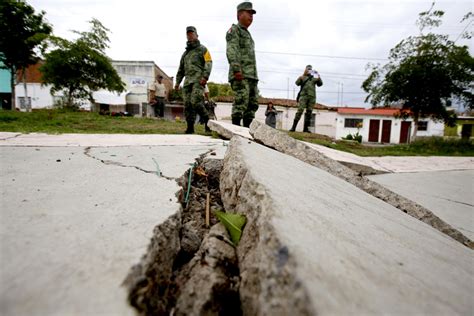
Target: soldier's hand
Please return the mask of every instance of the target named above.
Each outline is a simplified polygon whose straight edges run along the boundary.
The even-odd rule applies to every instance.
[[[235,75],[234,76],[235,80],[240,81],[244,80],[243,79],[243,76],[241,72],[237,72],[233,74]]]
[[[204,87],[206,85],[207,81],[205,78],[202,78],[199,83],[200,85]]]
[[[179,85],[175,85],[174,89],[177,90],[179,90],[180,86],[179,88]]]

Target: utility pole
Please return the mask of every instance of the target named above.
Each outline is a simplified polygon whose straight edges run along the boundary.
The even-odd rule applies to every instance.
[[[287,99],[289,99],[289,77],[287,77]]]
[[[344,106],[343,91],[343,83],[341,83],[341,105]]]

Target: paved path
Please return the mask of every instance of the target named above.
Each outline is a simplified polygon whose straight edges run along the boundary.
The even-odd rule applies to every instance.
[[[181,176],[197,156],[213,149],[217,157],[222,158],[227,148],[222,140],[196,135],[60,135],[0,133],[0,315],[136,315],[126,302],[125,290],[120,285],[131,267],[145,252],[155,226],[177,211],[179,207],[175,194],[179,189],[175,179]],[[159,169],[165,177],[160,177],[156,174]]]

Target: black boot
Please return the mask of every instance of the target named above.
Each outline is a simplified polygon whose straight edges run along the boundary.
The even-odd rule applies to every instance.
[[[311,120],[311,114],[305,113],[304,124],[303,132],[310,133],[309,128]]]
[[[240,126],[240,123],[241,119],[239,118],[232,117],[232,124],[235,125]]]
[[[211,131],[211,130],[208,126],[209,117],[207,117],[204,119],[204,123],[205,131],[206,133],[210,133]]]
[[[297,128],[298,120],[294,120],[292,128],[288,131],[293,132],[295,132],[296,126]]]
[[[249,128],[251,123],[253,119],[254,118],[243,118],[243,126],[248,128],[248,126]]]
[[[194,134],[194,121],[187,121],[187,128],[185,132],[185,134]]]

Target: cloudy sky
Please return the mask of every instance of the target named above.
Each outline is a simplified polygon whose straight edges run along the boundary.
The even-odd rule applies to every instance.
[[[318,102],[328,105],[342,105],[364,107],[365,93],[359,88],[369,72],[366,68],[367,63],[385,63],[390,49],[406,37],[419,34],[415,23],[419,12],[430,9],[432,0],[312,0],[257,0],[252,2],[257,13],[249,29],[255,41],[260,92],[264,97],[293,98],[299,89],[293,84],[308,63],[320,72],[324,84],[318,91]],[[197,28],[200,40],[211,52],[214,64],[210,81],[226,84],[228,67],[225,52],[226,46],[225,35],[232,23],[236,23],[236,6],[241,1],[212,1],[80,0],[29,0],[36,11],[44,10],[48,21],[53,25],[55,35],[70,39],[75,37],[71,30],[85,31],[89,29],[88,21],[97,17],[111,32],[108,56],[114,60],[152,60],[170,76],[175,76],[186,41],[185,27],[192,24]],[[473,42],[458,38],[467,25],[472,31],[474,23],[458,23],[466,13],[474,10],[472,0],[437,0],[435,8],[446,12],[442,26],[437,29],[439,33],[447,34],[460,45],[468,45],[473,55]]]

